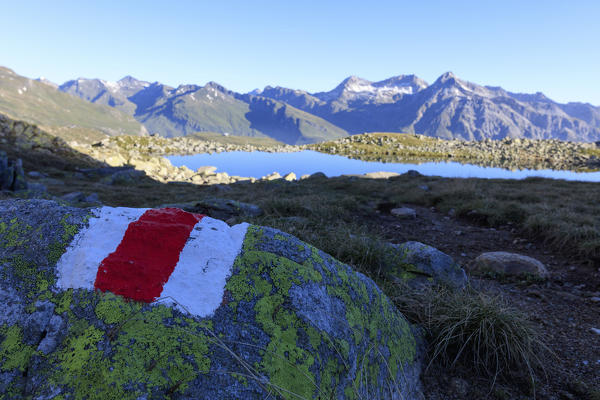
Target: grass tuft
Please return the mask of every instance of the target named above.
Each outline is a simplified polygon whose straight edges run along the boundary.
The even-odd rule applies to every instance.
[[[417,290],[396,283],[388,290],[401,312],[412,322],[419,324],[424,328],[430,347],[429,351],[430,363],[436,361],[449,368],[459,366],[491,378],[494,383],[497,378],[506,378],[525,377],[529,382],[534,383],[539,373],[544,371],[544,360],[551,354],[534,326],[526,315],[511,307],[500,296],[492,296],[471,288],[461,290],[444,287],[434,287]]]

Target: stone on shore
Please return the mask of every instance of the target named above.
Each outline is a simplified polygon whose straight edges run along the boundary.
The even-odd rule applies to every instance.
[[[415,219],[417,215],[415,210],[411,208],[405,207],[400,207],[398,208],[394,208],[390,210],[390,213],[395,216],[402,219]]]
[[[472,263],[469,269],[474,272],[485,274],[490,274],[494,276],[509,276],[526,278],[529,277],[536,279],[544,279],[548,278],[549,274],[544,264],[537,260],[531,257],[514,253],[499,251],[501,252],[491,252],[483,253],[476,258]]]

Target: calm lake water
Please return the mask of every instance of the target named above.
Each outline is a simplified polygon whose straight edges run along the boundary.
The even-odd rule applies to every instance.
[[[337,155],[331,155],[307,150],[293,153],[239,152],[228,152],[167,157],[174,166],[186,166],[193,170],[203,166],[217,166],[217,172],[226,172],[230,175],[260,178],[275,171],[283,175],[293,171],[299,178],[301,175],[322,172],[330,177],[346,174],[361,174],[381,171],[403,173],[409,170],[416,170],[425,175],[432,175],[446,177],[463,177],[517,179],[521,179],[529,177],[542,177],[558,179],[600,182],[600,172],[581,173],[569,171],[539,170],[520,170],[512,171],[500,168],[478,166],[453,162],[430,162],[418,164],[390,163],[355,160]]]

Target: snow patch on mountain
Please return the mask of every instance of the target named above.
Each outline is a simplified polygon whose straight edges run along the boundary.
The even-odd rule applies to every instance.
[[[372,82],[352,75],[331,91],[312,94],[321,100],[326,101],[342,100],[343,101],[375,101],[379,103],[389,103],[397,101],[400,96],[413,94],[427,87],[426,83],[413,75],[407,76],[399,76],[377,82]]]

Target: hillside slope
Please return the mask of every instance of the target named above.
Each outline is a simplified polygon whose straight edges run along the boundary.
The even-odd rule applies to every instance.
[[[95,135],[99,136],[127,134],[132,135],[142,135],[147,133],[146,129],[132,117],[112,107],[90,103],[65,93],[46,83],[20,76],[10,69],[0,67],[0,113],[49,128],[52,133],[61,132],[66,136],[72,136],[74,131],[86,132],[87,135]]]

